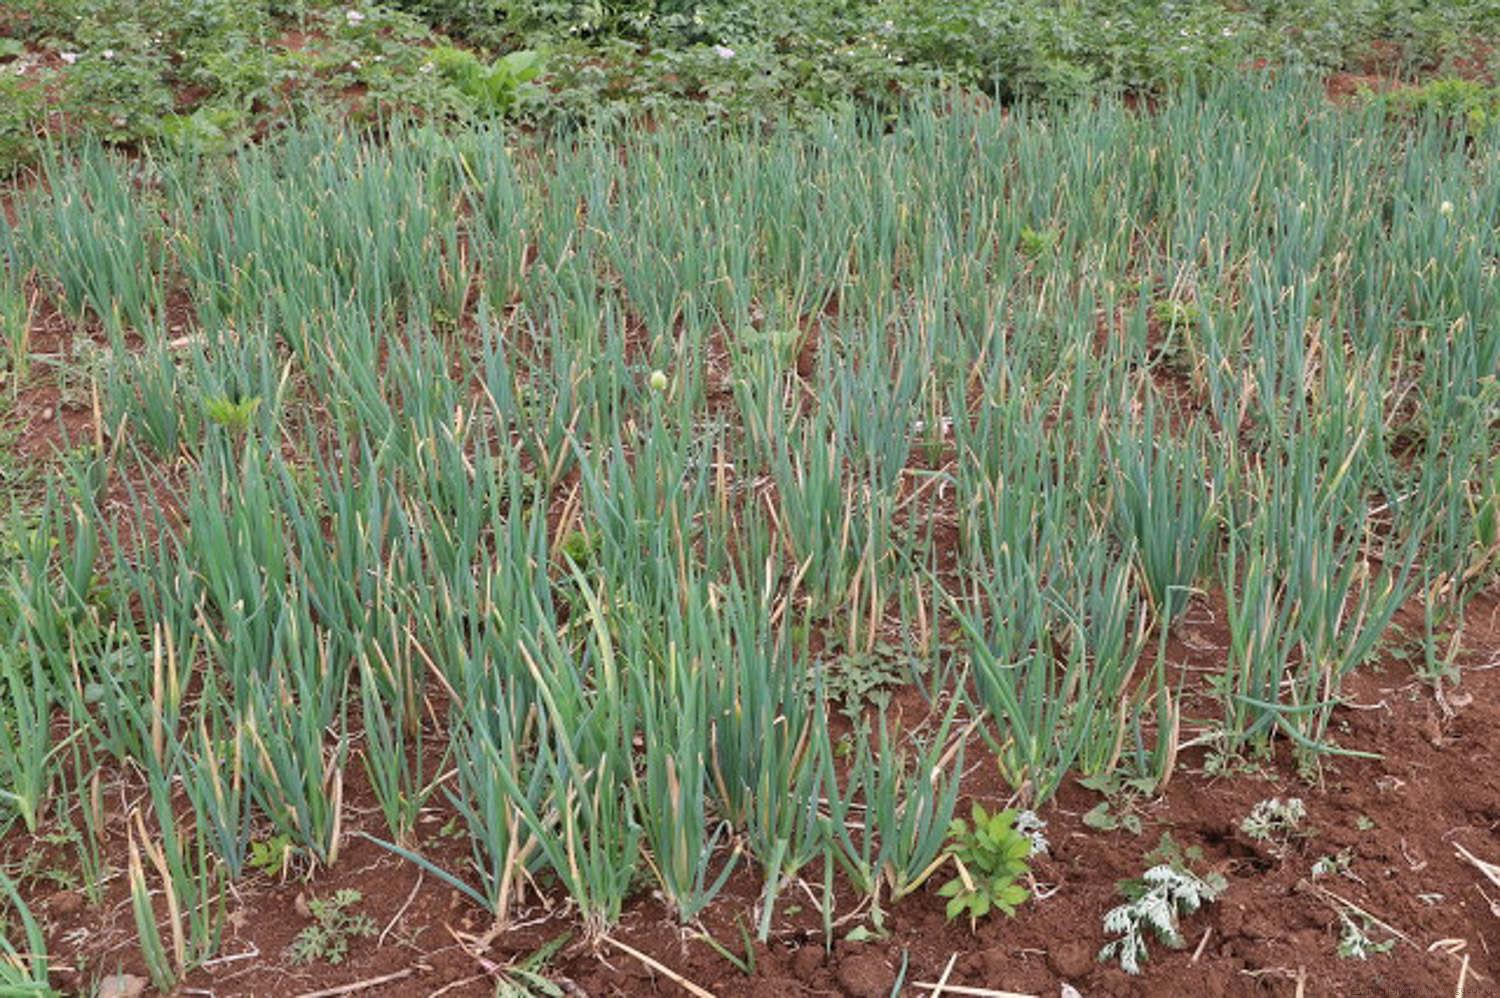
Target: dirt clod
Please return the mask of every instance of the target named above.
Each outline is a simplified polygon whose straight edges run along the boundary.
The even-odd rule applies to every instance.
[[[895,973],[882,954],[872,949],[847,955],[840,960],[838,970],[838,982],[852,998],[884,998],[890,994],[895,980]]]
[[[67,917],[75,915],[82,911],[84,907],[84,900],[81,894],[75,891],[59,891],[46,898],[45,907],[48,913],[55,917]]]
[[[797,950],[793,958],[792,964],[794,972],[799,980],[806,980],[814,975],[824,964],[824,954],[822,948],[815,943],[808,943]]]
[[[1062,943],[1048,952],[1047,965],[1060,979],[1071,981],[1078,981],[1086,977],[1095,968],[1094,951],[1087,943],[1078,940]]]

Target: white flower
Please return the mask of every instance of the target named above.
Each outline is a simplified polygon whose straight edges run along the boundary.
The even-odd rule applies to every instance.
[[[1447,200],[1441,202],[1439,209],[1440,214],[1444,216],[1449,216],[1453,214],[1454,210],[1454,206],[1452,202]]]
[[[430,62],[425,62],[419,66],[418,71],[423,74],[427,74],[432,72],[434,68],[434,63]]]
[[[362,64],[359,60],[355,59],[350,61],[349,65],[351,69],[358,70],[362,68]]]
[[[357,26],[365,20],[365,14],[358,10],[354,9],[348,9],[345,14],[347,23],[351,26]]]
[[[102,59],[111,60],[115,57],[115,51],[112,49],[106,49],[101,52]]]
[[[79,56],[77,53],[71,52],[61,52],[59,55],[63,62],[68,65],[73,65],[78,60]]]
[[[1234,33],[1232,29],[1228,27],[1223,28],[1221,33],[1223,37],[1228,38],[1232,37]]]
[[[716,55],[723,59],[730,59],[734,57],[736,53],[732,48],[722,45],[716,45],[712,47]]]

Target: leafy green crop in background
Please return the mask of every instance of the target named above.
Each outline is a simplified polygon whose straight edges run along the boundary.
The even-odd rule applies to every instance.
[[[1411,87],[1394,90],[1382,98],[1394,111],[1410,114],[1426,114],[1449,120],[1472,131],[1478,132],[1500,121],[1500,88],[1473,80],[1457,78],[1439,78]]]
[[[525,50],[512,52],[486,65],[471,52],[443,45],[432,49],[432,59],[439,72],[484,114],[503,115],[516,101],[521,87],[535,79],[542,70],[545,60],[541,53]]]
[[[53,124],[118,143],[159,141],[209,154],[223,151],[290,120],[333,114],[376,123],[396,112],[460,118],[509,114],[540,125],[622,116],[669,120],[769,121],[789,115],[802,118],[851,102],[891,113],[909,101],[961,90],[1000,100],[1069,99],[1103,93],[1153,93],[1237,75],[1256,62],[1318,73],[1350,67],[1398,77],[1473,64],[1474,41],[1500,33],[1500,12],[1485,0],[1317,0],[1309,3],[1128,0],[853,0],[401,0],[394,2],[170,0],[142,5],[121,0],[16,0],[0,21],[0,62],[26,82],[0,82],[0,167],[10,169],[31,156],[37,104],[60,112]],[[1458,105],[1476,122],[1494,117],[1490,97],[1437,92],[1410,99],[1422,107]]]

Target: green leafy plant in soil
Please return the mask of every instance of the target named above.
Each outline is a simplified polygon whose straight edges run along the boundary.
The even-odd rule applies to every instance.
[[[306,904],[313,923],[302,930],[293,941],[289,950],[290,958],[297,963],[310,963],[320,961],[335,964],[343,962],[353,940],[375,936],[376,925],[369,915],[351,910],[363,899],[359,891],[347,888],[338,890],[330,897],[309,899]]]
[[[1291,797],[1286,799],[1272,798],[1257,802],[1246,817],[1241,820],[1239,828],[1245,836],[1256,841],[1277,843],[1283,845],[1291,836],[1301,833],[1307,816],[1306,808],[1301,798]]]
[[[1189,869],[1188,862],[1197,854],[1195,850],[1183,851],[1165,834],[1161,843],[1147,858],[1158,860],[1141,877],[1120,882],[1118,888],[1127,901],[1107,911],[1103,919],[1104,932],[1120,937],[1107,942],[1097,955],[1100,962],[1118,961],[1124,972],[1134,975],[1141,973],[1141,965],[1148,955],[1148,933],[1168,948],[1181,949],[1185,944],[1180,928],[1181,919],[1218,900],[1228,886],[1224,877],[1216,872],[1201,876]]]
[[[1340,934],[1336,951],[1339,958],[1363,960],[1387,953],[1394,947],[1397,940],[1393,937],[1377,942],[1370,937],[1372,921],[1366,916],[1340,911]]]
[[[445,45],[434,47],[431,57],[440,74],[484,114],[503,115],[517,100],[522,87],[527,85],[542,72],[545,60],[541,53],[525,50],[511,52],[487,65],[471,52]]]
[[[1395,88],[1377,98],[1395,113],[1426,115],[1453,122],[1470,131],[1481,131],[1500,121],[1500,87],[1469,79],[1451,77],[1435,79],[1413,86]]]
[[[1019,882],[1029,871],[1029,861],[1035,849],[1034,840],[1015,826],[1019,813],[1011,808],[991,814],[976,802],[971,813],[972,823],[956,818],[950,826],[947,852],[957,869],[957,875],[938,889],[938,894],[948,899],[945,911],[949,921],[966,914],[973,928],[981,918],[995,912],[1015,916],[1018,906],[1030,896],[1029,890]]]

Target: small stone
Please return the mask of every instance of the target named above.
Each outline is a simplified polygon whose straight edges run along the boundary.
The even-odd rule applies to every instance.
[[[103,978],[100,982],[96,994],[96,998],[138,998],[143,995],[148,982],[143,978],[134,975],[124,974],[115,974]]]
[[[54,408],[50,406],[46,406],[41,410],[40,417],[43,422],[49,422],[54,418],[55,414]]]
[[[1048,951],[1047,961],[1049,968],[1059,977],[1065,980],[1076,981],[1087,977],[1095,967],[1095,953],[1088,944],[1077,940],[1062,943]]]

